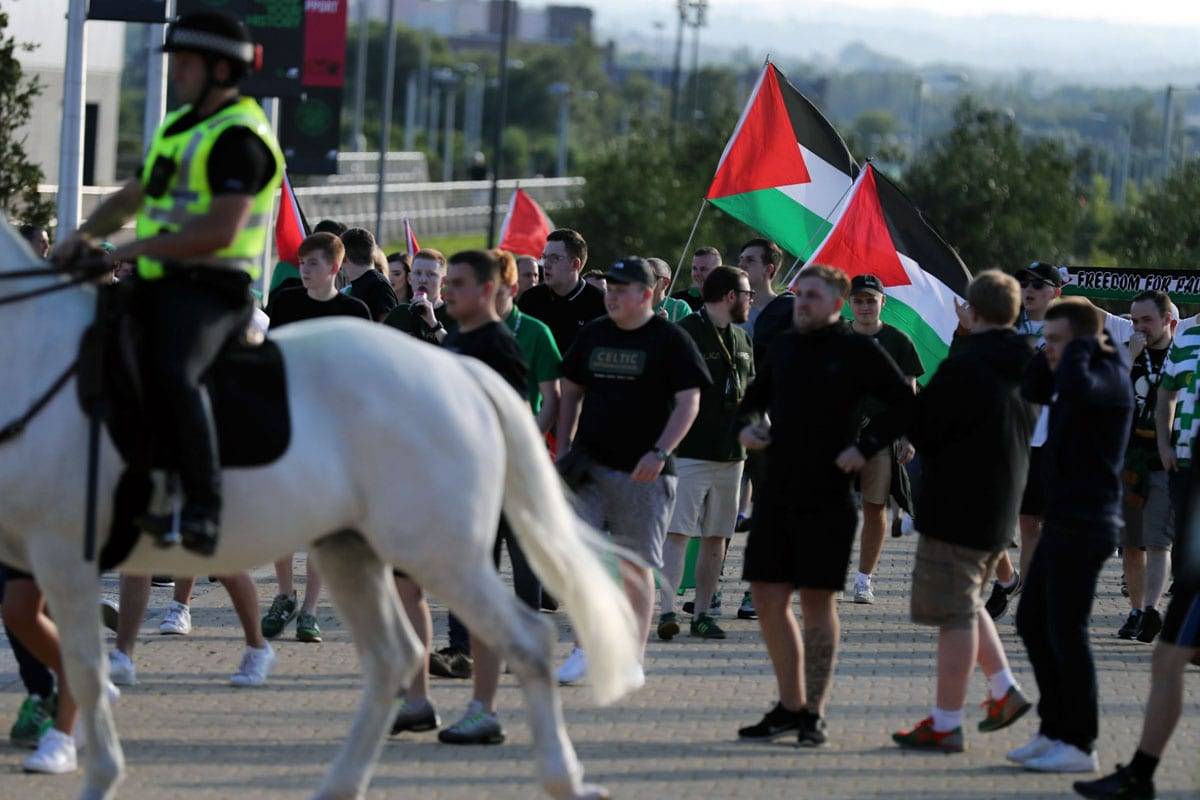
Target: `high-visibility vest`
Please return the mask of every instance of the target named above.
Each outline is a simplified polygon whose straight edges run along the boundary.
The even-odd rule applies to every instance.
[[[214,197],[208,178],[207,165],[212,148],[221,134],[235,125],[249,128],[266,144],[275,160],[275,170],[272,179],[254,197],[248,220],[230,245],[217,251],[184,259],[172,259],[172,263],[217,266],[245,270],[254,280],[260,276],[260,260],[268,239],[270,217],[276,192],[280,186],[284,169],[284,157],[272,132],[270,122],[258,104],[251,98],[240,99],[192,127],[166,135],[171,126],[192,108],[185,106],[167,115],[156,133],[142,169],[143,200],[136,218],[136,236],[141,239],[178,231],[189,222],[208,213]],[[164,191],[155,198],[145,192],[152,180],[156,162],[164,158],[174,164]],[[164,269],[161,260],[143,256],[138,259],[138,275],[145,280],[163,277]]]

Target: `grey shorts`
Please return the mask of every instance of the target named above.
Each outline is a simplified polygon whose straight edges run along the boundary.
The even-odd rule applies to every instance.
[[[1169,480],[1167,471],[1155,471],[1148,474],[1145,501],[1139,509],[1126,501],[1124,508],[1125,525],[1120,539],[1123,547],[1143,549],[1149,548],[1171,550],[1175,537],[1173,509],[1168,486]]]
[[[674,506],[677,482],[676,476],[662,476],[650,483],[634,482],[629,473],[594,464],[589,467],[589,479],[576,491],[576,509],[581,518],[599,530],[608,530],[615,544],[629,550],[644,560],[649,567],[661,569],[663,565],[662,556],[669,522]]]

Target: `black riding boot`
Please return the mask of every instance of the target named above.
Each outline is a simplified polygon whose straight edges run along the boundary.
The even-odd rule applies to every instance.
[[[183,491],[184,501],[176,532],[173,515],[145,515],[140,524],[146,530],[157,536],[161,547],[177,544],[200,555],[212,555],[217,544],[221,503],[220,470],[216,439],[216,430],[207,393],[201,388],[186,393],[190,397],[177,397],[172,405],[178,472]]]

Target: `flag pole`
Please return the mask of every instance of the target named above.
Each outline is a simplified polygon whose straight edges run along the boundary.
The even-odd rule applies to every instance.
[[[672,276],[672,279],[667,291],[667,296],[669,296],[682,269],[683,263],[690,249],[707,203],[707,198],[701,200],[701,205],[686,243],[681,254],[677,267]]]

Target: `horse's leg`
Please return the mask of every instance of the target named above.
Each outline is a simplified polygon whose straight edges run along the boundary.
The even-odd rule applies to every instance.
[[[100,689],[107,677],[107,661],[104,657],[99,617],[96,611],[99,599],[99,589],[95,565],[83,562],[76,551],[78,544],[71,541],[60,542],[51,534],[44,534],[43,545],[30,554],[35,573],[59,631],[63,662],[69,687],[78,707],[80,725],[84,731],[86,744],[84,785],[80,796],[86,800],[106,800],[114,796],[124,770],[124,761],[105,692]]]
[[[544,788],[553,798],[576,800],[607,797],[605,789],[582,783],[583,772],[567,734],[553,673],[554,628],[541,615],[529,609],[504,584],[491,563],[482,560],[472,567],[469,557],[447,560],[455,565],[454,572],[429,580],[423,574],[419,578],[432,594],[445,601],[470,629],[472,637],[478,637],[500,654],[518,677],[529,708],[539,775]]]
[[[388,571],[375,553],[357,533],[343,532],[323,539],[310,549],[341,618],[353,637],[364,674],[364,693],[347,740],[330,768],[316,797],[320,800],[349,800],[363,797],[382,746],[400,688],[411,682],[417,662],[418,641],[400,608]]]

